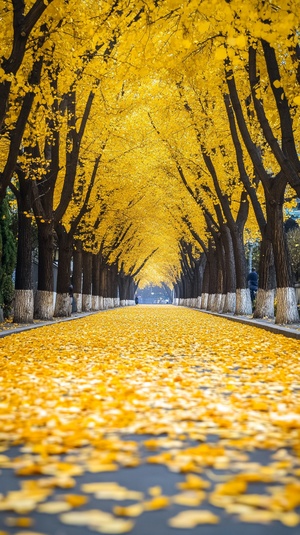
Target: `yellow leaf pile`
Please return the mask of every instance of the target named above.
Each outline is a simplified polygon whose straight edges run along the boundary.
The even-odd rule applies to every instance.
[[[166,306],[125,308],[117,309],[69,322],[65,322],[13,335],[0,340],[0,466],[3,481],[11,470],[20,478],[20,490],[2,491],[0,498],[0,516],[5,525],[27,528],[34,525],[34,511],[48,515],[58,515],[62,523],[86,527],[102,533],[127,533],[136,525],[142,531],[143,515],[171,508],[167,528],[192,528],[200,524],[221,523],[223,514],[235,515],[240,522],[268,523],[276,520],[288,527],[300,526],[300,378],[299,341],[253,328],[192,310]],[[169,470],[176,479],[173,492],[166,491],[160,480],[153,486],[153,479],[140,482],[140,471],[146,466],[158,470]],[[118,479],[119,469],[126,468],[129,474],[126,486]],[[209,510],[210,506],[219,507],[219,516]]]

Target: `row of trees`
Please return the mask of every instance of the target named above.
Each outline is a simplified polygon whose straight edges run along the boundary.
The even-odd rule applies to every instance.
[[[131,301],[137,284],[164,282],[175,287],[178,296],[188,297],[192,285],[204,308],[241,314],[251,313],[245,256],[245,228],[251,238],[260,240],[259,289],[255,316],[273,316],[275,292],[277,301],[276,321],[283,324],[299,321],[291,266],[283,224],[286,201],[300,196],[298,145],[299,133],[299,47],[297,39],[298,13],[296,0],[281,2],[223,0],[218,3],[171,0],[144,3],[121,0],[104,3],[88,0],[82,2],[32,1],[12,0],[1,5],[1,19],[4,29],[1,39],[0,98],[1,200],[5,202],[8,187],[15,194],[18,214],[18,241],[15,292],[15,321],[32,321],[33,316],[45,318],[70,314],[69,286],[73,261],[73,284],[79,305],[84,309],[101,307],[98,297]],[[38,229],[38,289],[34,301],[31,278],[32,227]],[[57,293],[53,310],[53,250],[59,250]]]

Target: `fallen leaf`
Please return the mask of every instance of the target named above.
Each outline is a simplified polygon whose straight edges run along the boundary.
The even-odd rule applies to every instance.
[[[206,493],[202,491],[195,491],[191,490],[191,491],[182,492],[182,493],[175,495],[171,498],[172,502],[180,505],[191,506],[198,506],[202,503],[206,496]]]
[[[64,501],[52,501],[54,502],[49,502],[42,504],[38,506],[37,511],[42,513],[55,514],[61,513],[65,511],[67,511],[71,509],[71,505],[67,503]]]
[[[113,518],[111,514],[97,509],[91,509],[93,510],[88,510],[80,512],[74,511],[60,515],[60,519],[63,523],[67,524],[76,525],[80,525],[85,526],[83,525],[93,526],[98,524],[102,524],[105,522],[109,521]]]
[[[170,498],[165,496],[159,495],[161,496],[155,496],[152,500],[148,501],[143,504],[146,511],[148,511],[160,509],[167,507],[171,502]]]
[[[206,510],[187,510],[180,513],[174,517],[169,519],[168,523],[171,527],[178,528],[193,528],[200,524],[215,524],[219,522],[219,518],[210,511]]]
[[[6,525],[10,526],[11,527],[28,527],[32,526],[34,522],[32,518],[26,517],[7,517],[5,520]]]
[[[92,526],[92,529],[98,532],[102,533],[113,534],[117,534],[126,533],[130,531],[134,528],[134,524],[132,521],[120,519],[111,519],[110,521],[98,526]]]
[[[113,513],[119,516],[124,516],[135,517],[141,515],[144,510],[144,505],[140,503],[136,503],[138,504],[133,504],[129,506],[117,506],[113,507]]]
[[[69,494],[64,497],[68,504],[72,507],[79,507],[87,503],[88,501],[88,497],[81,495]]]

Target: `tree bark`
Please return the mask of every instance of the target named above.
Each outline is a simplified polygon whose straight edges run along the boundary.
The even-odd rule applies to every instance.
[[[92,279],[92,252],[83,251],[83,274],[82,297],[82,311],[91,311],[91,301]]]
[[[99,310],[100,285],[100,253],[96,254],[93,254],[92,259],[92,300],[91,307],[92,305],[92,310]]]
[[[73,291],[73,297],[76,303],[77,312],[82,312],[82,270],[83,272],[82,263],[82,243],[80,240],[76,240],[73,249],[73,273],[72,277]]]
[[[17,323],[32,323],[34,314],[34,301],[32,283],[32,224],[30,212],[31,212],[31,181],[25,179],[21,170],[18,174],[19,180],[19,191],[13,188],[18,204],[18,233],[17,256],[15,282],[14,309],[14,314],[13,321]]]
[[[35,300],[35,309],[34,314],[35,318],[44,320],[53,318],[53,303],[54,297],[53,292],[54,288],[53,273],[53,241],[54,229],[52,219],[44,222],[38,222],[38,247],[39,251],[38,264],[38,289]]]
[[[55,227],[57,236],[59,253],[57,282],[56,297],[56,301],[54,315],[56,317],[68,317],[71,315],[72,307],[72,299],[69,294],[69,288],[71,284],[71,260],[73,251],[72,242],[72,235],[68,234],[62,224],[56,223]]]

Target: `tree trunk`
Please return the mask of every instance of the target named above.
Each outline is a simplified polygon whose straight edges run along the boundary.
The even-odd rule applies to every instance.
[[[210,266],[210,255],[208,254],[207,260],[205,266],[203,276],[202,292],[201,299],[201,309],[206,310],[207,310],[208,304],[208,300],[210,284],[211,273]]]
[[[113,292],[112,285],[112,272],[111,265],[107,263],[106,266],[106,271],[107,291],[107,295],[105,299],[104,306],[106,308],[113,308],[114,306]]]
[[[82,243],[80,240],[76,240],[73,250],[73,272],[72,276],[73,290],[73,299],[75,299],[76,306],[77,312],[82,312]]]
[[[19,176],[20,191],[17,197],[18,203],[18,234],[17,257],[15,283],[14,308],[14,316],[13,321],[17,323],[33,323],[34,309],[34,301],[32,285],[32,227],[31,218],[26,215],[31,211],[30,188],[30,182]]]
[[[33,323],[34,299],[33,290],[25,289],[15,289],[14,296],[14,316],[13,321],[16,323]]]
[[[236,308],[236,275],[234,250],[230,231],[227,225],[222,225],[222,238],[224,247],[226,268],[224,289],[225,291],[225,300],[223,310],[224,313],[234,313]]]
[[[274,260],[272,243],[268,231],[269,225],[266,225],[262,235],[262,239],[260,247],[259,276],[259,286],[255,302],[255,308],[253,314],[253,318],[274,318],[274,301],[276,281]]]
[[[100,273],[100,288],[99,292],[101,297],[101,304],[102,308],[106,309],[107,308],[108,288],[108,276],[107,265],[105,260],[102,256],[101,260]]]
[[[92,279],[92,256],[93,256],[91,252],[83,251],[83,257],[82,255],[83,263],[83,274],[82,297],[82,311],[86,312],[91,310],[91,301]]]
[[[218,264],[217,253],[210,243],[208,255],[209,255],[209,266],[210,270],[209,277],[209,289],[208,293],[207,310],[211,311],[217,293],[218,283]]]
[[[236,306],[235,315],[252,315],[252,305],[250,296],[250,292],[248,288],[247,281],[247,266],[243,238],[238,228],[235,228],[234,231],[231,231],[232,240],[234,251],[235,264],[236,276],[236,284],[237,288],[236,295]]]
[[[71,298],[69,292],[69,288],[71,284],[71,261],[73,249],[72,246],[72,235],[69,235],[61,224],[56,224],[56,232],[58,241],[59,255],[58,267],[57,288],[56,301],[54,315],[56,317],[68,317],[71,315],[73,294]]]
[[[51,320],[53,317],[53,304],[54,298],[53,291],[54,287],[53,276],[53,234],[54,230],[52,221],[48,221],[44,223],[38,222],[38,241],[39,251],[38,274],[38,289],[35,300],[35,307],[34,314],[35,318],[45,320]]]
[[[120,274],[119,280],[120,296],[120,305],[122,306],[126,306],[127,304],[127,300],[129,284],[129,277],[128,275]]]
[[[179,284],[177,281],[173,286],[173,295],[174,293],[173,304],[177,306],[178,306],[179,302],[180,291]]]
[[[100,285],[100,253],[96,254],[93,254],[92,261],[92,302],[91,304],[92,310],[99,310]]]
[[[118,267],[116,263],[112,263],[110,267],[111,287],[111,295],[113,302],[113,307],[117,307],[120,306],[119,289]]]
[[[275,267],[276,271],[277,289],[276,295],[277,301],[277,305],[275,323],[280,324],[290,324],[299,322],[299,316],[297,308],[296,292],[293,286],[293,276],[285,232],[283,222],[283,211],[281,202],[272,202],[270,212],[272,235]]]

